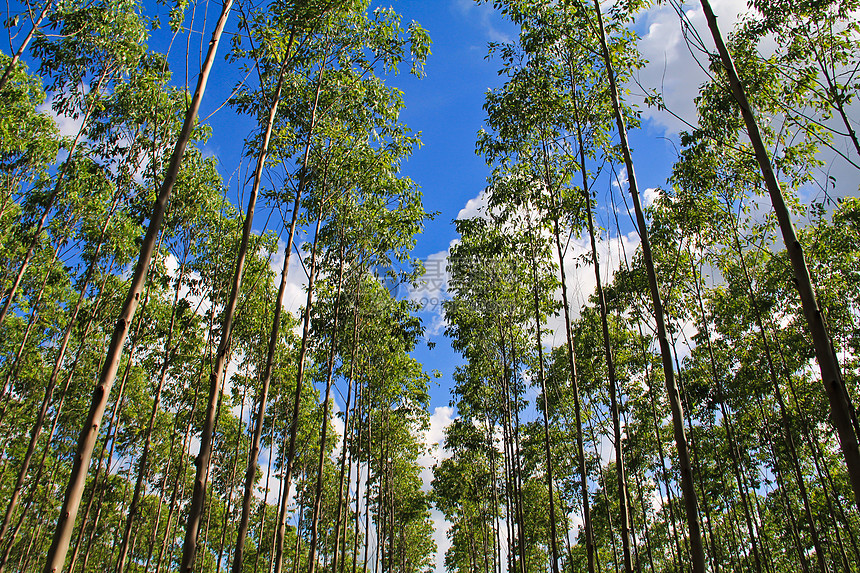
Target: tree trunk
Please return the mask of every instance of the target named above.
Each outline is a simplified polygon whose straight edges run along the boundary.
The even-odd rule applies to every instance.
[[[358,328],[359,320],[358,313],[361,289],[361,278],[360,274],[357,278],[357,295],[354,302],[355,306],[353,315],[354,319],[350,363],[350,367],[348,375],[348,390],[344,414],[344,434],[340,458],[340,464],[337,506],[335,524],[334,554],[331,569],[332,573],[338,573],[339,549],[343,511],[344,504],[348,507],[349,492],[344,493],[344,479],[349,484],[349,476],[345,478],[348,446],[351,433],[350,423],[354,424],[354,418],[351,414],[351,404],[358,340]],[[346,536],[344,534],[344,546]],[[353,469],[350,464],[349,470]],[[345,523],[343,529],[346,530]]]
[[[0,93],[4,89],[12,72],[38,29],[41,22],[46,15],[53,3],[53,0],[48,0],[43,9],[33,24],[30,31],[21,44],[19,48],[9,62],[0,81]]]
[[[302,179],[297,193],[287,242],[278,293],[275,303],[272,327],[268,345],[267,356],[261,383],[258,411],[255,417],[253,436],[249,449],[249,459],[245,477],[242,511],[238,527],[237,538],[231,573],[241,573],[250,515],[254,481],[268,394],[279,336],[284,294],[286,286],[302,192]],[[291,45],[294,38],[292,31],[286,54],[280,69],[277,85],[270,110],[261,152],[254,177],[254,187],[259,188],[266,153],[279,103]]]
[[[159,380],[156,386],[150,416],[143,448],[139,462],[136,480],[132,498],[128,511],[117,560],[116,573],[123,573],[125,568],[125,561],[128,554],[132,528],[136,517],[145,479],[148,471],[148,464],[152,438],[157,416],[160,406],[161,397],[173,352],[172,344],[181,286],[183,281],[190,245],[186,245],[177,278],[172,309],[168,327],[167,338],[164,345],[164,355],[160,370]]]
[[[804,315],[808,324],[830,408],[831,417],[837,432],[857,505],[860,510],[860,448],[857,441],[860,430],[851,400],[846,388],[825,319],[817,301],[802,246],[796,236],[788,208],[775,175],[752,109],[747,99],[731,57],[724,43],[714,14],[708,0],[700,0],[724,68],[727,73],[732,93],[739,106],[770,196],[792,267]]]
[[[608,77],[621,148],[627,170],[630,194],[633,202],[656,324],[657,336],[660,348],[666,388],[673,421],[673,427],[680,471],[684,505],[686,513],[689,539],[691,563],[693,573],[706,573],[705,555],[698,515],[697,501],[687,440],[684,425],[684,415],[680,396],[673,369],[671,351],[666,333],[664,313],[652,257],[647,225],[641,206],[634,168],[629,146],[613,67],[607,43],[599,0],[594,1],[597,17],[601,47]]]
[[[93,533],[100,517],[101,501],[106,485],[107,476],[110,472],[110,467],[113,456],[116,437],[119,427],[119,413],[125,400],[125,386],[129,376],[132,362],[149,299],[149,291],[147,287],[140,315],[137,318],[137,323],[131,338],[130,350],[123,375],[110,417],[110,422],[98,459],[96,470],[93,477],[93,489],[81,519],[76,543],[69,561],[68,573],[73,573],[81,545],[83,541],[86,527],[93,504],[96,499],[96,491],[108,442],[112,444],[105,469],[105,477],[99,490],[99,503],[93,528]],[[85,554],[83,571],[86,572],[86,565],[89,547],[92,542],[92,535],[88,542]],[[83,350],[83,344],[79,351]]]
[[[729,414],[725,400],[725,394],[713,350],[700,288],[700,274],[692,264],[693,280],[698,308],[700,314],[713,380],[716,385],[717,393],[716,400],[719,405],[723,422],[726,427],[726,433],[730,455],[730,461],[740,497],[746,525],[752,549],[756,573],[762,573],[761,558],[759,554],[758,542],[751,516],[746,488],[741,478],[740,463],[741,457],[737,447],[732,420]]]
[[[312,249],[308,288],[303,325],[302,338],[298,360],[293,408],[285,475],[283,479],[284,489],[280,504],[276,537],[276,551],[274,567],[274,573],[282,573],[284,550],[284,537],[286,526],[287,513],[286,509],[289,496],[289,492],[296,452],[296,444],[300,420],[301,393],[303,385],[306,356],[308,348],[310,329],[310,319],[313,306],[313,290],[316,276],[317,252],[320,225],[322,218],[322,213],[318,214]]]
[[[58,573],[62,570],[85,483],[90,460],[104,411],[118,367],[123,345],[142,291],[157,238],[166,212],[168,201],[179,171],[182,158],[193,127],[214,59],[217,46],[233,1],[226,0],[210,42],[206,59],[199,75],[197,87],[171,158],[168,169],[150,218],[150,223],[142,244],[139,260],[135,268],[127,296],[114,329],[97,387],[94,392],[88,416],[81,433],[60,516],[46,561],[43,573]]]
[[[554,482],[552,458],[549,429],[549,404],[544,367],[543,349],[541,337],[541,323],[537,263],[537,257],[534,234],[531,219],[531,212],[527,204],[527,218],[531,250],[530,262],[533,284],[533,302],[535,318],[535,344],[538,356],[538,373],[542,396],[542,410],[544,437],[544,453],[546,461],[546,476],[549,499],[550,541],[552,573],[559,573],[558,562],[559,554],[557,544],[557,529],[554,493]],[[563,260],[560,265],[563,267]]]

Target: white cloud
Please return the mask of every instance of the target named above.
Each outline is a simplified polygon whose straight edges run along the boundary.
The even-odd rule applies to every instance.
[[[305,269],[300,259],[294,248],[290,257],[287,281],[285,288],[282,302],[284,311],[295,315],[305,303],[307,298],[306,288],[308,281]],[[285,258],[286,241],[282,238],[278,240],[277,251],[273,253],[270,262],[270,268],[275,275],[275,284],[279,286]],[[305,244],[300,244],[300,251],[304,254]],[[295,240],[299,240],[298,235]]]
[[[593,266],[591,262],[591,247],[588,235],[571,240],[563,258],[571,320],[576,320],[579,316],[582,307],[596,290],[596,280]],[[636,232],[631,232],[626,235],[609,237],[600,236],[597,240],[597,252],[601,275],[601,283],[605,285],[611,281],[614,274],[621,266],[625,258],[630,259],[641,242]],[[566,338],[563,311],[556,316],[550,318],[546,324],[543,338],[546,343],[556,346],[564,342]],[[556,300],[562,301],[560,288],[555,294]]]
[[[427,449],[427,453],[419,459],[419,463],[422,467],[421,475],[424,491],[429,491],[431,487],[433,466],[451,456],[444,446],[444,433],[446,429],[454,420],[454,408],[446,406],[436,407],[430,419],[430,425],[424,436],[424,443]],[[433,538],[437,546],[436,559],[436,571],[445,571],[444,560],[445,553],[451,545],[446,533],[452,524],[446,520],[443,514],[435,508],[430,510],[433,529]]]
[[[450,250],[457,242],[453,241],[449,244],[449,249],[428,255],[424,260],[425,273],[416,287],[410,287],[407,298],[419,305],[423,314],[422,320],[429,319],[429,324],[425,324],[425,337],[437,336],[443,332],[447,325],[441,304],[450,297],[447,294],[450,275],[447,269],[447,261]]]
[[[612,180],[612,185],[616,188],[622,189],[626,189],[629,181],[626,166],[623,166],[617,173],[613,181]]]
[[[36,111],[48,116],[54,121],[58,128],[61,135],[65,137],[73,138],[77,136],[83,125],[83,115],[76,118],[67,116],[62,114],[58,114],[52,107],[53,101],[53,95],[46,102],[36,108]]]
[[[477,217],[487,218],[488,195],[484,189],[474,198],[469,200],[466,204],[464,208],[459,211],[456,217],[457,220],[474,218]]]
[[[655,202],[659,195],[659,191],[655,188],[649,188],[651,187],[645,189],[643,196],[644,202],[643,207],[647,208]]]
[[[421,475],[424,491],[430,491],[433,474],[433,466],[451,456],[444,446],[444,433],[446,429],[454,420],[454,409],[448,406],[436,407],[430,419],[430,426],[424,436],[424,443],[427,449],[426,453],[417,461],[422,468]]]
[[[628,102],[641,105],[643,119],[651,121],[671,135],[688,128],[685,122],[696,124],[697,118],[694,99],[699,95],[701,85],[707,81],[707,56],[692,44],[696,35],[701,38],[707,50],[715,50],[705,17],[698,3],[684,6],[684,13],[697,34],[687,32],[687,36],[692,41],[688,47],[679,16],[669,3],[658,3],[640,17],[640,24],[635,27],[640,34],[638,45],[641,55],[648,63],[638,74],[638,82],[648,90],[656,89],[661,94],[666,107],[681,119],[667,112],[645,106],[641,96],[642,89],[635,84],[627,85],[633,95]],[[746,0],[721,0],[711,2],[723,35],[726,38],[741,15],[748,11]]]
[[[451,546],[451,542],[447,534],[448,530],[452,524],[446,520],[442,512],[434,508],[431,511],[431,519],[433,526],[433,532],[432,536],[437,548],[436,553],[436,562],[435,571],[440,572],[446,571],[445,562],[445,554]]]
[[[408,295],[409,299],[422,304],[440,300],[447,296],[447,291],[450,277],[447,267],[447,260],[451,249],[456,243],[452,240],[447,250],[428,255],[423,261],[425,273],[421,278],[417,287],[411,288]]]
[[[512,38],[498,27],[497,22],[498,16],[496,11],[491,2],[476,4],[474,0],[454,0],[452,4],[452,10],[457,14],[464,18],[471,24],[479,29],[486,39],[492,42],[508,43],[512,41]]]

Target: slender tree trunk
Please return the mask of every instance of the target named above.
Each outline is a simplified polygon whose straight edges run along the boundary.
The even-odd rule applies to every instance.
[[[684,505],[686,512],[690,550],[691,564],[693,573],[706,573],[705,554],[699,521],[696,495],[684,423],[683,408],[673,369],[671,351],[667,337],[662,303],[652,257],[647,225],[640,202],[634,167],[627,138],[614,71],[607,43],[599,0],[595,0],[594,4],[598,22],[601,47],[608,77],[621,148],[627,170],[630,194],[633,202],[654,312],[658,341],[660,347],[666,387],[673,423],[673,427],[679,465]]]
[[[509,519],[512,523],[510,532],[512,542],[509,542],[509,547],[516,547],[517,551],[509,550],[509,555],[513,563],[514,571],[518,569],[520,573],[526,573],[525,544],[525,535],[523,525],[522,501],[520,484],[518,480],[519,472],[519,450],[517,437],[519,430],[516,411],[518,407],[518,400],[515,389],[511,388],[511,359],[505,345],[504,329],[499,324],[500,334],[500,344],[503,366],[503,381],[505,414],[507,418],[507,450],[509,485]]]
[[[53,3],[53,0],[48,0],[40,14],[33,23],[33,26],[8,64],[0,81],[0,93],[4,89],[12,72],[32,39],[37,31],[42,20],[43,20]]]
[[[518,395],[515,388],[514,393],[513,426],[513,440],[512,444],[514,448],[513,455],[514,485],[514,497],[516,502],[517,518],[517,524],[519,540],[521,573],[528,573],[528,568],[527,548],[525,536],[525,529],[524,502],[522,492],[522,475],[521,454],[519,437],[520,433],[520,428],[518,406]],[[516,374],[514,373],[514,383],[516,386]]]
[[[513,488],[512,480],[510,447],[509,412],[509,403],[507,387],[505,375],[502,375],[500,385],[503,391],[503,403],[502,421],[503,459],[505,486],[504,492],[506,513],[506,536],[508,550],[507,553],[507,567],[509,571],[516,571],[515,560],[515,548],[516,544],[515,537],[513,530],[514,525],[512,492]]]
[[[792,267],[804,315],[809,327],[830,408],[832,422],[837,432],[857,505],[860,510],[860,448],[858,444],[858,425],[857,418],[844,382],[837,358],[823,314],[818,304],[802,246],[796,236],[789,212],[774,172],[751,106],[747,100],[732,59],[724,43],[714,14],[708,0],[701,0],[702,7],[729,81],[732,93],[739,106],[770,196]]]
[[[258,411],[255,418],[253,435],[249,450],[249,459],[245,477],[242,511],[238,526],[237,539],[231,573],[241,573],[246,539],[253,496],[253,486],[267,401],[279,336],[284,297],[301,197],[304,178],[302,178],[296,196],[285,253],[283,267],[273,315],[273,320],[260,392]],[[294,38],[294,32],[291,32],[287,53],[281,66],[276,89],[270,110],[261,152],[255,173],[254,186],[259,189],[266,152],[273,128],[279,102],[291,44]]]
[[[358,545],[360,526],[360,517],[361,495],[360,490],[361,478],[362,430],[364,426],[361,422],[362,418],[362,407],[364,391],[359,392],[357,387],[355,422],[356,430],[356,448],[354,458],[351,454],[351,462],[354,462],[356,466],[356,477],[354,523],[354,527],[352,545],[352,562],[351,573],[357,573],[358,549]],[[342,565],[340,573],[344,573],[344,568]]]
[[[300,567],[301,553],[301,536],[304,514],[304,509],[301,496],[300,495],[297,515],[298,513],[298,520],[296,530],[296,539],[294,551],[293,566],[293,573],[297,573]],[[307,473],[303,467],[299,475],[307,479]]]
[[[752,547],[756,573],[762,573],[761,558],[759,554],[758,541],[752,521],[746,487],[742,482],[739,464],[742,458],[737,450],[737,444],[731,417],[728,411],[725,399],[725,394],[714,354],[700,287],[700,274],[697,270],[695,264],[692,264],[693,280],[698,308],[702,323],[702,331],[704,335],[713,380],[716,385],[717,394],[716,399],[719,405],[726,431],[730,461],[741,501],[745,522]]]
[[[372,430],[372,419],[370,415],[370,405],[369,400],[365,408],[369,411],[366,415],[368,423],[366,458],[367,475],[365,488],[364,517],[365,521],[364,542],[364,551],[362,572],[367,573],[368,569],[369,542],[370,526],[370,489],[369,487],[371,474],[372,442],[373,435]]]
[[[83,571],[86,572],[86,566],[93,535],[100,516],[102,496],[105,490],[116,441],[116,436],[119,429],[119,413],[125,400],[125,388],[131,368],[132,361],[139,339],[140,331],[146,311],[149,299],[149,290],[147,287],[141,312],[137,318],[137,323],[131,338],[130,350],[123,375],[110,417],[110,422],[102,445],[92,483],[92,491],[81,519],[77,539],[69,561],[68,572],[73,573],[88,522],[90,513],[99,490],[98,503],[95,520],[85,553]],[[110,451],[105,469],[105,476],[99,488],[99,479],[108,442],[111,444]],[[79,353],[84,349],[82,344]]]
[[[164,557],[169,543],[175,536],[171,534],[171,530],[172,520],[176,510],[180,496],[179,493],[186,470],[185,462],[191,438],[191,432],[194,416],[196,412],[198,393],[195,391],[182,443],[182,461],[177,468],[177,472],[174,481],[168,510],[168,514],[165,529],[166,533],[162,541],[156,563],[156,573],[160,573]],[[210,321],[210,332],[212,325]]]
[[[142,244],[140,256],[133,275],[127,296],[117,321],[98,384],[93,395],[89,413],[80,436],[76,454],[59,519],[43,571],[47,573],[58,573],[62,570],[85,483],[90,460],[104,411],[117,370],[123,345],[142,291],[155,245],[167,208],[167,204],[179,171],[182,158],[191,133],[214,59],[217,46],[233,1],[226,0],[212,37],[206,59],[199,75],[197,87],[186,117],[150,218],[150,223]]]
[[[233,495],[235,479],[242,439],[244,432],[238,431],[237,436],[228,490],[226,500],[226,505],[225,512],[219,544],[218,556],[216,562],[216,573],[220,573],[225,545],[226,536],[232,510]],[[243,392],[240,410],[239,422],[242,423],[244,416],[244,410],[247,390],[247,386]]]
[[[183,282],[190,245],[187,245],[184,251],[177,278],[172,309],[168,327],[167,338],[164,347],[164,356],[161,365],[159,379],[155,389],[149,422],[141,455],[138,465],[137,475],[132,499],[128,509],[127,516],[117,559],[116,573],[124,573],[125,563],[128,554],[132,528],[138,512],[138,508],[148,470],[148,465],[153,433],[160,405],[161,397],[174,349],[172,345],[181,287]]]
[[[344,434],[340,458],[340,465],[337,510],[336,509],[334,552],[331,569],[332,573],[338,573],[339,549],[340,544],[343,507],[348,505],[349,491],[344,492],[344,486],[349,438],[351,434],[350,424],[354,422],[351,412],[351,404],[358,340],[358,328],[359,320],[358,313],[361,289],[361,278],[360,274],[357,278],[356,296],[354,303],[352,344],[351,348],[350,365],[348,376],[348,390],[345,407],[344,428]],[[346,477],[346,483],[349,484],[349,477]]]
[[[338,501],[339,520],[336,521],[336,537],[333,545],[335,552],[331,569],[332,573],[345,573],[346,567],[347,543],[347,527],[349,519],[349,507],[352,497],[349,487],[352,477],[352,467],[353,461],[352,448],[347,448],[341,452],[344,457],[342,465],[345,465],[346,475],[340,478],[340,493]],[[349,442],[352,446],[354,442],[353,437],[357,431],[355,419],[355,413],[347,409],[347,415],[350,424],[345,424],[345,435],[349,437]],[[352,409],[356,410],[356,405],[352,405]]]
[[[260,557],[262,553],[261,547],[265,538],[265,518],[268,507],[268,496],[270,489],[270,481],[274,449],[275,421],[274,416],[269,426],[272,438],[268,459],[265,487],[260,512],[260,521],[257,539],[257,549],[254,562],[254,573],[257,573]]]
[[[533,300],[535,324],[535,344],[538,356],[538,374],[542,394],[544,441],[544,453],[546,460],[546,475],[549,500],[550,538],[551,560],[552,573],[559,573],[558,562],[559,554],[557,544],[557,523],[555,507],[553,465],[549,429],[549,404],[544,367],[543,349],[541,337],[541,320],[536,248],[534,234],[531,221],[531,215],[530,211],[525,215],[527,216],[531,250],[530,260],[533,284]],[[561,264],[563,268],[563,259]]]
[[[316,276],[317,252],[320,225],[322,218],[322,213],[318,214],[312,249],[308,288],[303,325],[302,338],[298,359],[295,390],[291,425],[284,480],[284,491],[280,504],[276,537],[276,551],[274,567],[274,573],[282,573],[284,550],[284,537],[286,526],[287,513],[286,509],[289,496],[289,492],[296,452],[296,443],[300,420],[301,393],[303,385],[306,356],[308,348],[310,329],[310,319],[313,306],[313,290]]]
[[[309,573],[314,573],[316,565],[316,549],[318,533],[318,526],[323,489],[324,473],[323,474],[326,451],[330,395],[333,378],[334,360],[337,349],[337,333],[344,268],[343,226],[340,228],[340,249],[339,266],[331,332],[331,342],[326,370],[326,388],[323,406],[322,422],[319,446],[319,457],[317,471],[317,479],[315,495],[313,503],[311,529],[309,548],[308,569]]]

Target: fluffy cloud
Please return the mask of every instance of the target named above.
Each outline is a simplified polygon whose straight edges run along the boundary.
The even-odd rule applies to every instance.
[[[54,121],[61,135],[65,137],[72,138],[77,136],[83,124],[83,115],[76,118],[67,116],[62,114],[58,114],[52,107],[53,103],[53,96],[35,110],[38,112],[47,115]]]
[[[654,125],[669,134],[676,134],[687,127],[688,123],[695,124],[697,118],[694,100],[698,96],[701,85],[707,81],[707,55],[694,45],[693,38],[701,38],[707,50],[715,50],[704,15],[698,3],[689,4],[682,7],[685,18],[696,33],[684,31],[679,17],[670,3],[659,3],[643,14],[636,28],[640,36],[638,47],[642,57],[649,63],[639,72],[636,84],[627,86],[633,95],[631,103],[643,104],[641,85],[650,90],[655,89],[660,93],[666,106],[673,113],[643,106],[643,119],[652,121]],[[719,0],[711,3],[724,35],[728,33],[743,14],[748,10],[746,0]]]
[[[596,279],[591,259],[591,250],[590,239],[586,236],[571,240],[563,258],[571,316],[571,320],[575,320],[579,317],[581,309],[596,288]],[[621,266],[625,259],[630,259],[641,243],[638,235],[635,231],[621,236],[599,237],[597,241],[597,251],[601,274],[601,283],[605,285],[612,280],[612,276]],[[563,313],[550,318],[546,326],[545,342],[555,346],[562,344],[566,338]],[[560,288],[555,294],[556,300],[562,301]]]
[[[446,429],[454,420],[454,409],[448,406],[436,407],[430,419],[430,426],[424,437],[424,443],[428,451],[417,461],[423,468],[421,474],[424,492],[430,490],[433,477],[432,470],[434,465],[449,457],[450,453],[444,448],[444,433]]]
[[[418,460],[422,468],[421,475],[424,491],[429,491],[431,487],[433,466],[451,455],[444,448],[444,431],[454,420],[454,410],[450,406],[436,407],[430,419],[430,426],[424,437],[424,442],[428,452]],[[440,511],[432,508],[431,515],[434,530],[433,537],[437,547],[436,560],[436,571],[444,571],[444,556],[451,544],[447,536],[447,532],[451,525]]]
[[[487,191],[482,191],[474,198],[469,200],[466,204],[464,208],[459,211],[456,217],[457,220],[474,218],[477,217],[487,217],[488,197]]]

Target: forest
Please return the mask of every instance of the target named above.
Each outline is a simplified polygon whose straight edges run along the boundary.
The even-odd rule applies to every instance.
[[[857,92],[860,87],[860,2],[856,0],[751,0],[742,18],[722,30],[709,1],[666,1],[708,78],[693,101],[698,119],[681,130],[668,181],[640,189],[629,134],[643,129],[643,109],[674,113],[657,86],[634,86],[644,65],[634,24],[655,3],[638,0],[479,0],[516,32],[481,49],[500,80],[484,94],[484,125],[473,142],[486,174],[483,212],[453,220],[457,236],[447,253],[442,308],[445,336],[456,355],[448,398],[457,415],[445,429],[433,468],[426,467],[432,388],[441,375],[415,357],[428,344],[426,317],[416,296],[426,270],[415,243],[436,213],[426,210],[422,186],[403,171],[409,157],[422,153],[421,125],[405,125],[404,75],[421,79],[432,67],[432,31],[371,0],[29,0],[7,3],[0,74],[0,572],[429,573],[441,562],[449,573],[860,572],[860,191],[831,175],[829,161],[860,171]],[[218,157],[206,144],[217,135],[241,141],[242,157]],[[635,248],[609,253],[611,243],[632,235]],[[226,67],[234,84],[209,78]],[[703,15],[706,29],[690,24],[692,11]],[[297,309],[287,301],[291,288],[302,295]]]

